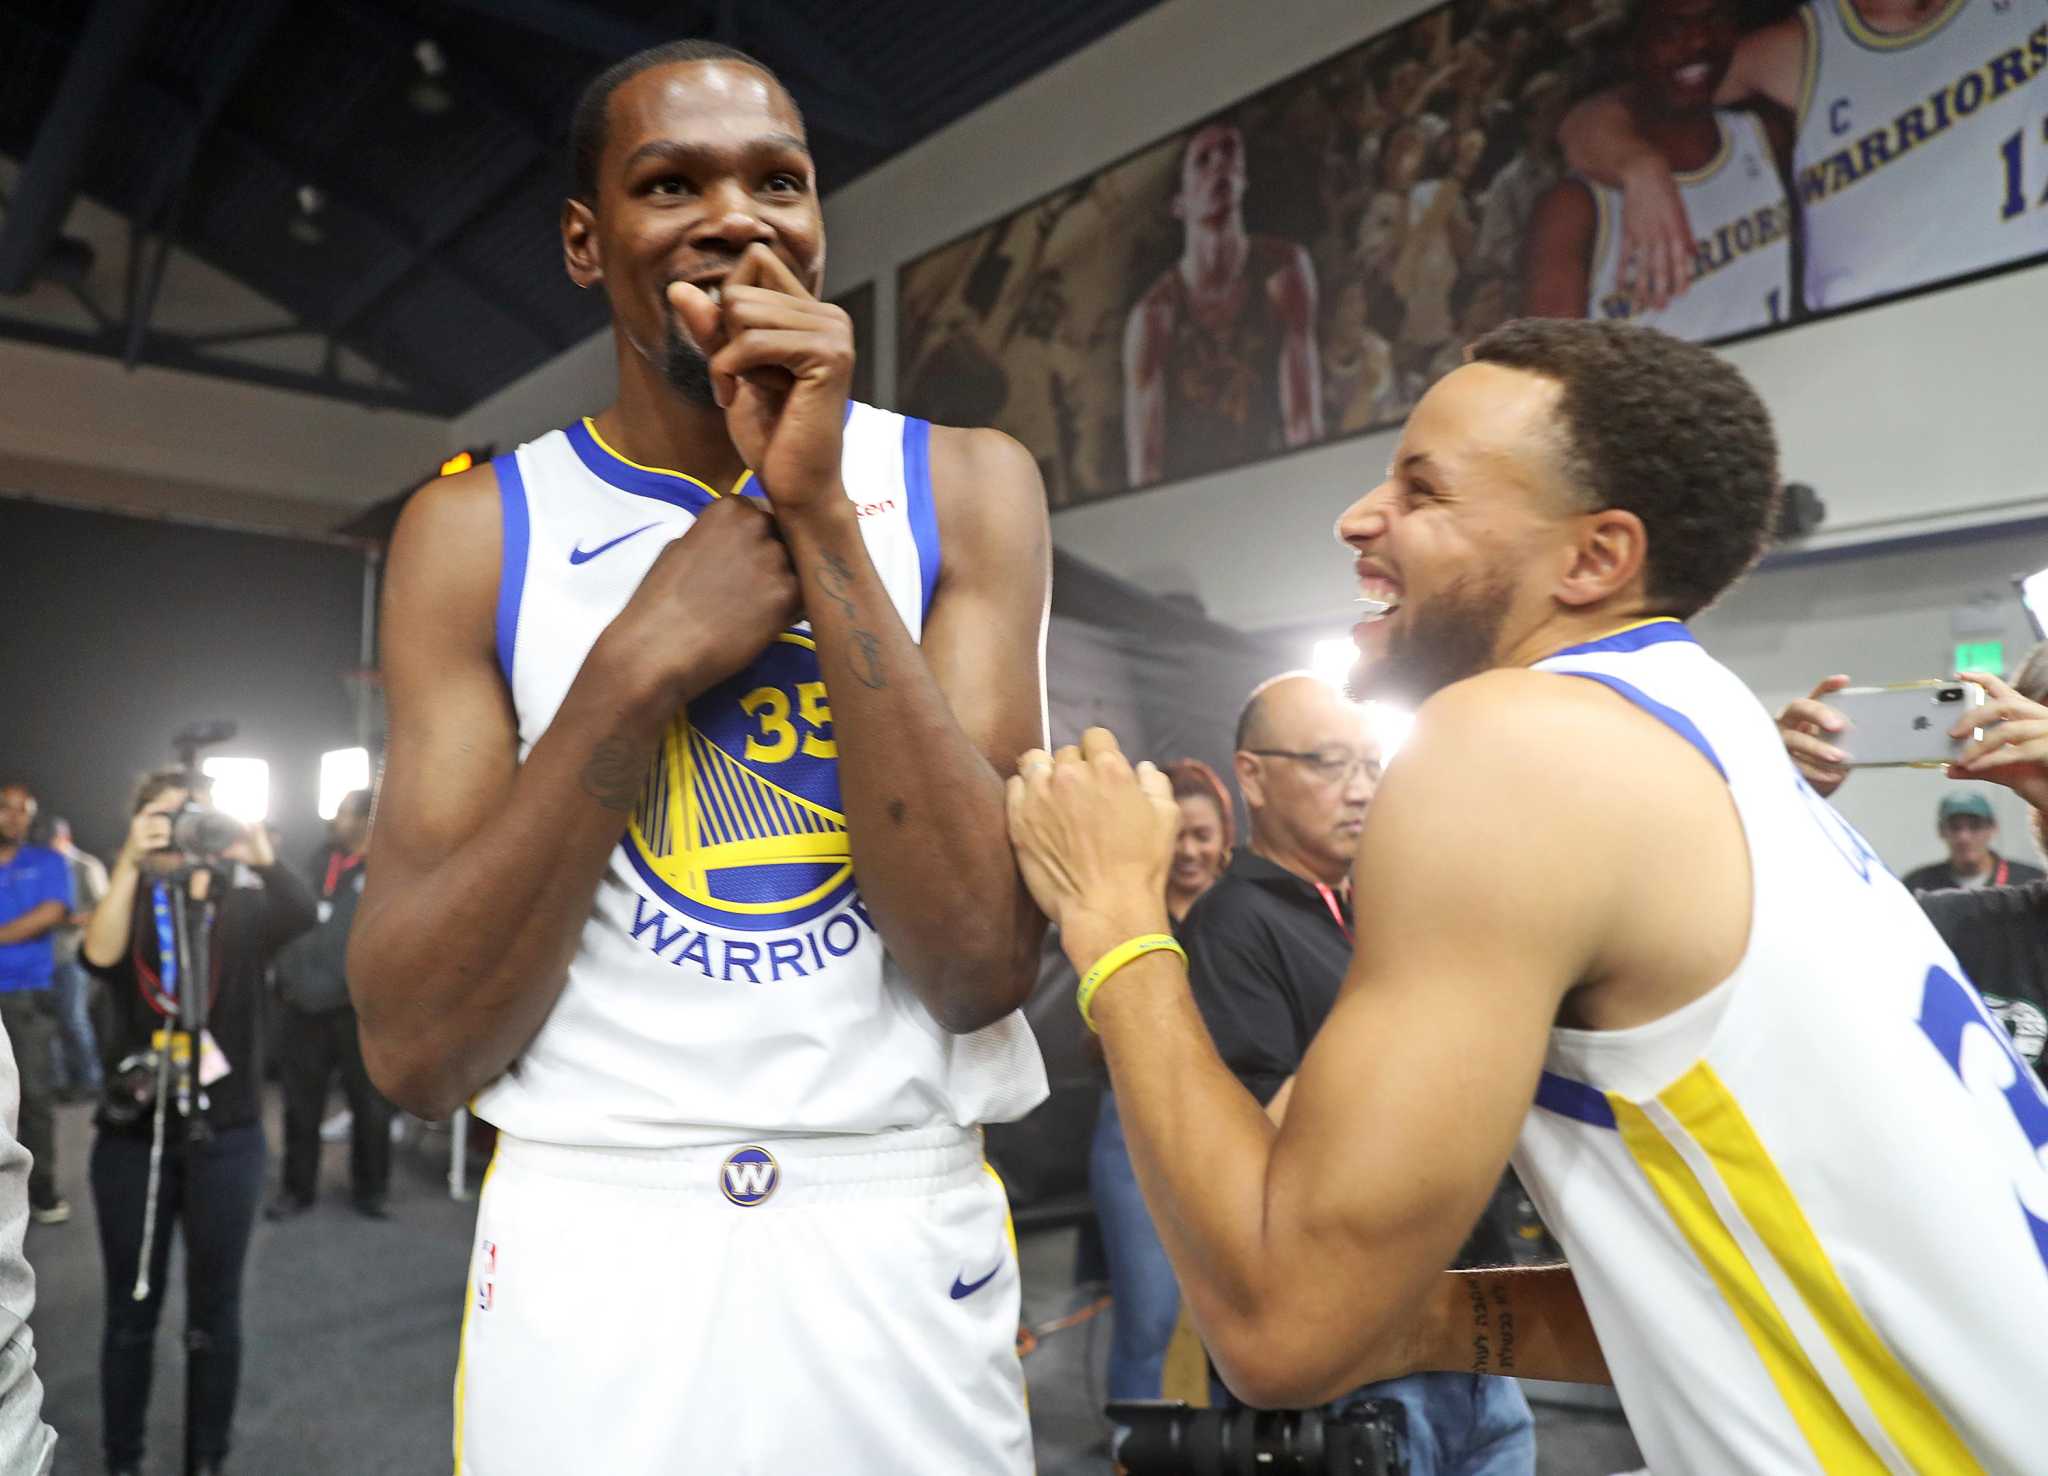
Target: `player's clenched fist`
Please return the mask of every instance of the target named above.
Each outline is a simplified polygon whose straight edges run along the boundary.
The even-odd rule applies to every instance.
[[[786,627],[801,618],[798,583],[773,518],[753,499],[727,495],[705,507],[689,530],[662,549],[626,606],[601,638],[607,659],[638,675],[671,710],[741,669]]]
[[[1107,729],[1090,728],[1078,748],[1068,745],[1052,755],[1036,748],[1025,753],[1007,787],[1009,829],[1022,874],[1042,912],[1069,934],[1085,923],[1099,924],[1105,935],[1163,931],[1165,879],[1180,818],[1167,778],[1147,760],[1134,770]]]

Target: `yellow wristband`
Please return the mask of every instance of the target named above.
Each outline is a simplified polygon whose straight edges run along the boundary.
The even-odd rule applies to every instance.
[[[1077,1003],[1084,1022],[1092,1032],[1097,1031],[1091,1012],[1092,1001],[1097,991],[1110,977],[1137,958],[1150,953],[1165,951],[1178,955],[1185,966],[1188,957],[1179,942],[1169,934],[1155,933],[1135,937],[1117,946],[1101,957],[1080,981],[1077,993]]]

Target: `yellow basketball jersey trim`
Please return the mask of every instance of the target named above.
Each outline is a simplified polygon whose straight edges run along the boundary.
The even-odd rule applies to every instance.
[[[1712,1160],[1737,1207],[1786,1273],[1897,1449],[1917,1470],[1975,1474],[1982,1470],[1965,1443],[1866,1320],[1830,1260],[1806,1216],[1736,1100],[1709,1063],[1702,1060],[1658,1098]]]
[[[1732,128],[1726,118],[1717,113],[1715,118],[1719,139],[1716,151],[1709,161],[1698,168],[1690,171],[1672,170],[1672,177],[1675,183],[1682,185],[1702,183],[1710,179],[1724,167],[1734,152],[1735,140]]]
[[[1802,29],[1804,48],[1802,60],[1802,72],[1799,97],[1795,109],[1795,132],[1804,128],[1816,88],[1821,58],[1822,36],[1813,6],[1803,6],[1796,12]]]
[[[471,1272],[464,1285],[465,1300],[458,1345],[458,1362],[455,1380],[453,1435],[454,1457],[453,1476],[462,1476],[463,1470],[467,1347],[471,1316],[474,1310],[476,1298],[473,1252]],[[496,1145],[479,1187],[478,1202],[480,1207],[500,1158],[502,1136]]]
[[[1753,1267],[1721,1219],[1693,1171],[1641,1109],[1617,1093],[1607,1094],[1623,1142],[1737,1319],[1824,1471],[1836,1476],[1889,1476],[1888,1468],[1855,1427],[1818,1374]]]
[[[1908,31],[1889,33],[1877,31],[1864,21],[1852,0],[1835,0],[1845,30],[1855,42],[1872,50],[1887,51],[1911,47],[1933,36],[1952,22],[1970,0],[1951,0],[1943,12]]]
[[[651,474],[676,478],[696,486],[715,497],[725,496],[708,483],[692,475],[672,469],[645,465],[624,456],[606,442],[592,417],[584,417],[583,424],[598,447],[620,463]],[[730,490],[732,494],[739,494],[753,476],[752,470],[745,470]]]

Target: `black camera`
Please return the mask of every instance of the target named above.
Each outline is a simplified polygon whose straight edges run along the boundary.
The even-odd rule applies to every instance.
[[[1961,702],[1966,694],[1961,686],[1942,687],[1937,696],[1937,702],[1950,704]]]
[[[1402,1476],[1408,1472],[1406,1410],[1398,1401],[1367,1399],[1334,1416],[1321,1410],[1196,1409],[1181,1401],[1113,1401],[1106,1407],[1110,1419],[1130,1429],[1116,1455],[1121,1470],[1131,1476],[1277,1476],[1281,1473],[1325,1473],[1330,1476]]]
[[[215,862],[243,835],[243,826],[233,818],[190,797],[185,805],[171,814],[172,836],[169,848],[202,862]],[[203,784],[198,758],[199,749],[233,739],[238,730],[237,724],[229,719],[190,725],[175,736],[171,745],[187,775],[187,795],[198,795]]]

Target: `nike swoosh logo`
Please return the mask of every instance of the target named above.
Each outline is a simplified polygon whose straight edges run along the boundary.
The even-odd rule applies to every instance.
[[[650,523],[616,537],[589,550],[585,550],[578,545],[573,547],[569,554],[569,562],[573,565],[580,565],[604,553],[620,544],[658,525]]]
[[[971,1283],[967,1283],[957,1276],[951,1288],[950,1295],[953,1300],[960,1300],[971,1295],[990,1282],[1003,1269],[1000,1261],[996,1268],[992,1269],[987,1275]]]

